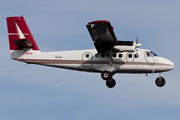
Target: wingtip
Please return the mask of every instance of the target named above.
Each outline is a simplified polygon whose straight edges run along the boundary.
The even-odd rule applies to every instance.
[[[107,20],[98,20],[90,22],[87,24],[99,23],[111,23]]]

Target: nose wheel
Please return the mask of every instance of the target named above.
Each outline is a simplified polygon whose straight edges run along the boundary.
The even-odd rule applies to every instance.
[[[161,77],[158,77],[155,81],[156,85],[159,87],[163,87],[164,86],[166,82],[164,78],[160,76]]]
[[[116,85],[116,81],[111,77],[113,76],[111,72],[109,71],[103,71],[101,74],[102,79],[105,80],[106,80],[106,85],[108,88],[112,88]]]

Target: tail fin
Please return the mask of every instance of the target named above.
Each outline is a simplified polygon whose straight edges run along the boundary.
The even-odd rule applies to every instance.
[[[24,48],[32,48],[32,50],[39,50],[39,48],[36,43],[33,37],[25,20],[23,16],[19,16],[21,17],[7,17],[7,22],[8,32],[9,40],[10,50],[22,50]]]

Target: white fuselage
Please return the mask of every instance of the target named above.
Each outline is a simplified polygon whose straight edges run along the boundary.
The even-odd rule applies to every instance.
[[[11,58],[17,60],[28,63],[29,64],[36,64],[55,67],[69,69],[82,71],[91,72],[101,72],[105,70],[108,70],[115,73],[150,73],[163,72],[168,71],[174,68],[174,64],[170,61],[164,58],[157,56],[153,56],[153,54],[151,54],[149,50],[143,49],[138,49],[134,52],[113,52],[112,55],[112,59],[110,60],[108,52],[99,54],[97,53],[96,49],[80,50],[69,51],[51,52],[41,52],[37,50],[37,51],[30,49],[26,49],[22,50],[17,50],[11,51]],[[146,52],[148,52],[152,55],[148,57]],[[112,60],[112,63],[108,62]]]

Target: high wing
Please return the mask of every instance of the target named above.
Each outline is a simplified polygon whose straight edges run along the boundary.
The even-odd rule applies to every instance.
[[[93,41],[94,41],[94,44],[98,52],[104,52],[109,50],[113,50],[114,45],[118,43],[118,42],[113,30],[114,29],[111,25],[109,21],[105,20],[100,20],[96,21],[90,22],[86,25],[89,32],[91,36]]]
[[[138,43],[138,39],[136,42],[130,41],[117,41],[117,39],[114,33],[113,29],[114,29],[111,25],[109,21],[105,20],[100,20],[96,21],[90,22],[86,25],[89,32],[91,36],[95,46],[99,54],[100,53],[110,51],[115,51],[120,52],[118,51],[124,52],[122,51],[130,52],[134,52],[136,48],[140,47],[141,45],[142,44]]]

